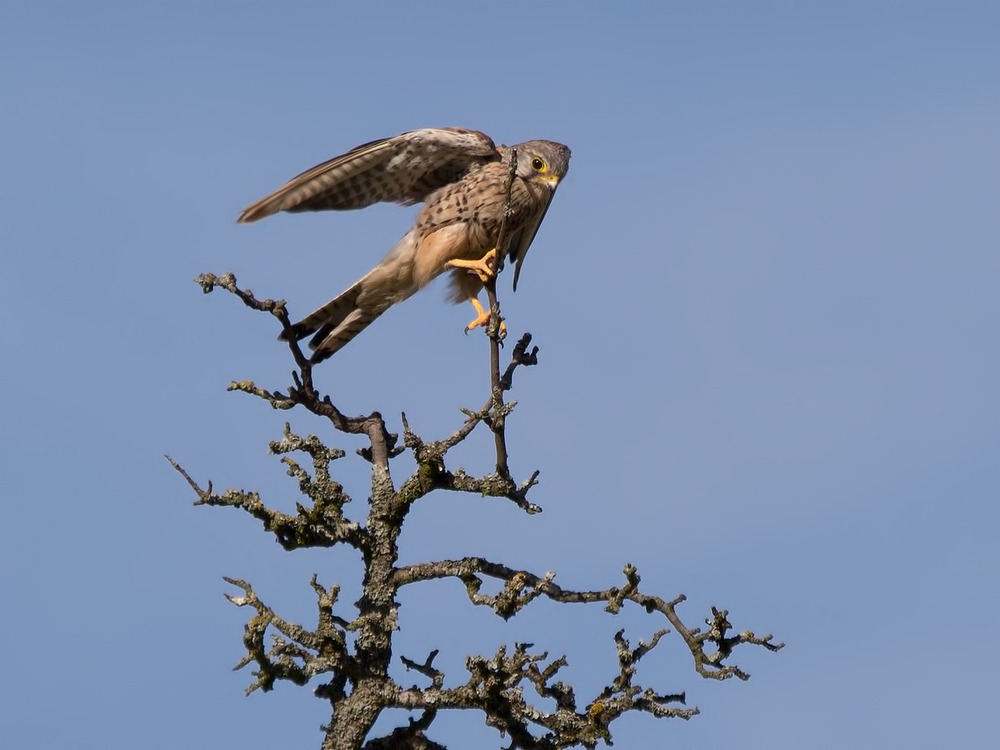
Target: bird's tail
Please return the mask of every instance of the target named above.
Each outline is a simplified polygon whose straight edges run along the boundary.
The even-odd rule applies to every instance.
[[[294,325],[288,335],[284,332],[278,337],[284,340],[292,339],[299,340],[312,335],[309,345],[315,352],[311,359],[313,363],[321,362],[337,352],[376,319],[385,309],[366,310],[357,304],[365,282],[364,277],[348,289],[316,310]]]
[[[408,298],[416,289],[411,278],[415,244],[412,231],[402,238],[379,265],[345,291],[293,325],[287,335],[284,331],[278,339],[297,341],[311,335],[309,345],[314,351],[311,361],[315,364],[332,356],[394,304]]]

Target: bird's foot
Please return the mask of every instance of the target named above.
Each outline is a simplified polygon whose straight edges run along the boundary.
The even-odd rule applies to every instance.
[[[477,274],[483,283],[495,278],[496,272],[494,267],[497,257],[497,251],[495,247],[480,259],[474,261],[462,260],[458,259],[449,261],[447,265],[453,268],[464,268]]]
[[[491,312],[483,308],[478,299],[473,297],[469,301],[474,307],[477,313],[477,317],[466,326],[464,330],[466,334],[470,331],[476,328],[488,325],[491,316]],[[498,331],[501,340],[505,338],[507,334],[507,330],[504,322],[502,319],[499,324]]]

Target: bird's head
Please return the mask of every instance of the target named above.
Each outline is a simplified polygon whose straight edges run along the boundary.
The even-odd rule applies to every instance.
[[[545,140],[533,140],[515,146],[517,153],[517,175],[523,179],[534,182],[546,184],[550,189],[554,190],[567,172],[571,153],[570,149],[562,144]]]

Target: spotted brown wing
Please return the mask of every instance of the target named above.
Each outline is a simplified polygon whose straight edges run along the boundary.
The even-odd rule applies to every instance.
[[[457,180],[473,165],[499,160],[500,156],[492,140],[482,132],[457,128],[435,128],[411,131],[401,135],[364,144],[301,173],[276,191],[246,208],[237,221],[244,223],[252,222],[281,211],[291,212],[358,209],[380,202],[414,203],[423,201],[431,192]]]

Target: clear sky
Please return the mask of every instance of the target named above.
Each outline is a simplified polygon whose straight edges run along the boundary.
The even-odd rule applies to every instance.
[[[546,512],[527,518],[508,503],[453,496],[428,498],[411,516],[401,548],[404,562],[477,553],[583,588],[617,585],[624,562],[636,563],[651,594],[690,596],[681,614],[697,625],[714,605],[730,608],[736,628],[772,633],[789,644],[779,655],[744,649],[737,660],[754,678],[721,684],[697,679],[680,643],[668,638],[640,668],[639,681],[664,692],[684,691],[703,714],[688,723],[638,715],[615,724],[617,747],[942,748],[995,742],[998,594],[1000,383],[1000,5],[985,3],[628,3],[195,3],[16,2],[0,10],[0,286],[5,308],[0,336],[3,503],[0,730],[7,748],[318,747],[327,706],[293,685],[243,698],[250,673],[233,673],[246,613],[225,603],[223,574],[246,578],[281,611],[307,621],[315,612],[308,575],[354,590],[358,562],[345,553],[285,553],[249,519],[227,510],[191,507],[192,493],[161,457],[170,452],[199,480],[258,489],[272,505],[289,510],[298,494],[266,447],[285,421],[351,451],[357,445],[304,414],[284,414],[224,388],[234,378],[282,388],[290,366],[272,322],[221,293],[205,297],[192,281],[198,272],[231,270],[259,295],[285,298],[302,314],[354,282],[404,233],[415,210],[388,206],[350,214],[284,215],[237,227],[238,211],[301,170],[362,142],[427,125],[481,128],[501,143],[546,137],[572,146],[572,166],[525,263],[517,294],[501,297],[512,333],[530,330],[541,348],[541,367],[519,373],[510,439],[514,472],[543,471],[534,498]],[[486,339],[460,333],[471,311],[444,304],[441,283],[389,313],[318,372],[319,383],[347,413],[380,410],[397,430],[402,409],[425,438],[443,437],[486,398]],[[398,653],[420,660],[435,647],[451,682],[464,679],[463,656],[523,639],[571,660],[566,677],[592,693],[614,673],[613,632],[645,639],[662,624],[644,615],[537,605],[508,625],[469,604],[453,582],[404,597]],[[432,736],[457,748],[502,742],[472,713],[440,719]],[[367,467],[351,456],[339,468],[362,514]],[[490,441],[483,435],[460,456],[472,472],[487,469]]]

